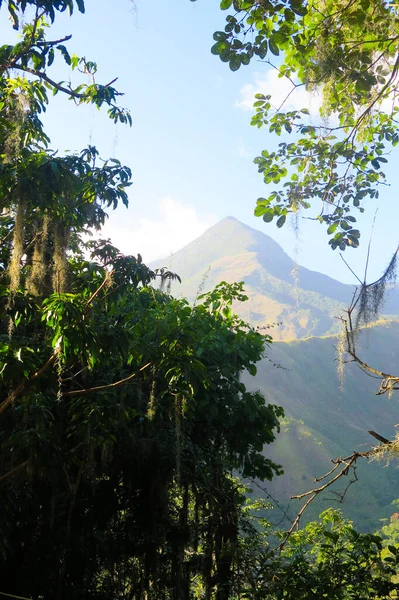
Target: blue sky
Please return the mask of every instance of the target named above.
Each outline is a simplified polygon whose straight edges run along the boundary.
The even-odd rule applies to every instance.
[[[325,227],[300,219],[298,236],[288,224],[281,230],[253,216],[256,199],[268,193],[252,160],[264,149],[275,145],[275,140],[266,131],[250,127],[252,95],[258,91],[272,93],[276,101],[285,95],[284,85],[265,64],[256,61],[235,73],[210,52],[213,31],[223,28],[225,14],[219,10],[217,0],[181,0],[172,3],[161,0],[86,0],[86,14],[62,15],[53,27],[52,38],[71,33],[70,51],[97,62],[99,66],[97,80],[106,83],[118,76],[117,88],[126,93],[120,102],[132,111],[133,127],[115,125],[93,107],[77,106],[58,95],[52,101],[44,120],[54,149],[78,151],[89,143],[96,145],[104,158],[115,156],[132,168],[134,183],[129,192],[130,204],[128,211],[122,207],[111,215],[105,231],[125,253],[141,252],[145,261],[169,255],[199,235],[209,226],[229,214],[273,237],[300,264],[350,283],[354,279],[337,254],[328,247]],[[399,212],[395,189],[397,179],[394,163],[390,168],[392,186],[381,191],[369,269],[370,276],[378,277],[398,243]],[[360,220],[363,244],[360,249],[345,252],[345,257],[359,274],[363,273],[369,233],[376,206],[370,202],[366,217]],[[299,107],[317,108],[317,99],[308,97],[302,93],[292,101]],[[3,8],[0,23],[3,40],[12,40],[12,33]],[[54,66],[52,74],[55,79],[67,79],[71,75],[59,64]]]

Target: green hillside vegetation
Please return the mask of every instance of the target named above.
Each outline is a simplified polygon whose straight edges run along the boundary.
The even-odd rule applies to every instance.
[[[291,495],[304,492],[313,487],[313,477],[322,475],[331,468],[331,458],[347,455],[370,448],[375,440],[367,432],[374,430],[389,438],[395,435],[394,423],[399,423],[399,405],[386,397],[376,396],[375,382],[353,365],[346,365],[343,387],[337,373],[336,347],[340,328],[339,316],[343,314],[353,294],[353,286],[343,284],[331,278],[296,265],[275,241],[266,235],[228,216],[166,261],[157,261],[154,266],[168,265],[182,277],[182,284],[172,283],[172,292],[195,299],[199,288],[203,291],[211,288],[222,280],[230,281],[243,280],[249,300],[234,307],[245,320],[259,327],[278,324],[270,330],[274,340],[266,359],[259,365],[256,377],[244,377],[244,382],[252,389],[260,389],[268,401],[283,407],[286,414],[277,442],[266,451],[284,468],[284,474],[266,487],[286,507]],[[383,470],[379,464],[369,464],[365,461],[356,468],[360,481],[348,491],[343,507],[345,516],[352,519],[361,530],[374,531],[379,525],[379,519],[389,517],[392,511],[391,503],[397,496],[399,473],[393,465]],[[399,322],[388,315],[361,333],[361,356],[376,367],[395,371],[396,351],[399,334]],[[306,513],[305,520],[314,519],[331,501],[337,505],[339,498],[330,492],[314,502]],[[399,313],[397,291],[393,287],[384,308],[385,313]],[[301,504],[293,500],[288,513],[293,517]],[[342,491],[348,482],[342,480],[335,491]],[[275,514],[275,522],[282,517]],[[281,365],[283,369],[276,368],[274,364]],[[254,492],[260,493],[255,485]]]
[[[367,432],[373,430],[390,439],[396,435],[395,423],[399,423],[399,405],[395,399],[376,395],[376,382],[365,374],[353,363],[345,366],[345,378],[342,388],[337,372],[336,348],[338,336],[273,343],[269,353],[270,358],[286,370],[277,369],[267,358],[259,365],[256,380],[245,376],[243,380],[253,388],[258,387],[269,401],[283,406],[286,416],[282,423],[281,432],[272,448],[272,457],[278,458],[286,472],[266,487],[269,491],[286,505],[290,496],[314,488],[313,477],[322,475],[331,468],[330,458],[349,455],[354,451],[365,451],[376,442]],[[349,489],[342,506],[345,516],[352,519],[359,528],[366,531],[377,530],[379,519],[389,517],[393,511],[391,503],[396,497],[399,483],[399,472],[395,463],[383,468],[377,463],[358,463],[357,473],[360,480]],[[397,346],[399,335],[399,321],[385,321],[362,331],[359,337],[359,346],[362,356],[377,367],[393,368],[397,360]],[[337,497],[327,491],[309,509],[305,519],[311,519],[332,502],[337,504]],[[291,502],[289,513],[292,517],[301,505],[296,501]],[[335,489],[342,491],[350,478],[341,480]]]

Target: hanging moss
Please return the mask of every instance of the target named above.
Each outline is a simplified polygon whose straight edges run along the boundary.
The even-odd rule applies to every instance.
[[[13,248],[9,267],[10,283],[10,296],[12,297],[17,290],[20,284],[21,268],[21,262],[24,251],[24,232],[26,208],[26,204],[25,200],[20,200],[17,206],[13,238]]]
[[[18,156],[23,146],[23,127],[29,106],[28,98],[24,94],[20,93],[10,97],[10,100],[5,112],[8,117],[8,123],[10,127],[4,140],[3,151],[4,155],[3,162],[8,163],[13,162]]]
[[[381,277],[375,282],[368,285],[364,283],[360,289],[357,302],[358,306],[355,327],[357,330],[360,326],[369,324],[377,318],[380,312],[385,299],[387,285],[396,281],[397,275],[397,262],[398,248],[394,254],[388,266]]]
[[[337,356],[337,374],[339,379],[340,385],[340,390],[343,391],[345,375],[345,362],[344,358],[346,349],[347,339],[347,331],[346,322],[343,320],[342,325],[341,332],[338,338],[338,343],[336,348]]]
[[[152,381],[150,394],[147,412],[147,417],[150,421],[151,420],[155,417],[156,411],[156,371],[155,367],[152,367]]]
[[[55,364],[56,371],[57,373],[57,401],[60,402],[62,401],[62,390],[63,368],[63,364],[61,354],[61,352],[59,352],[56,359]]]
[[[43,217],[41,227],[41,231],[37,233],[35,237],[33,254],[32,259],[32,264],[30,272],[27,278],[26,285],[28,291],[35,296],[42,294],[43,292],[45,278],[48,270],[48,266],[45,255],[48,242],[49,218],[46,213]]]
[[[53,253],[53,291],[60,294],[66,290],[67,280],[67,247],[69,232],[67,228],[61,223],[55,223],[53,231],[53,242],[54,246]]]

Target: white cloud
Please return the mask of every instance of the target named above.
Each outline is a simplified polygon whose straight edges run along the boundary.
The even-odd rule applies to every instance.
[[[241,141],[238,148],[238,153],[239,157],[245,159],[252,158],[254,157],[254,153],[252,153],[249,151],[247,149]]]
[[[100,238],[111,238],[113,244],[125,254],[135,254],[140,253],[146,263],[159,258],[166,258],[199,236],[207,229],[217,222],[217,216],[212,214],[203,217],[199,216],[196,209],[193,205],[182,203],[170,197],[165,197],[160,200],[156,214],[158,218],[140,218],[136,227],[120,226],[114,222],[112,216],[101,231]]]
[[[271,95],[271,102],[274,107],[278,108],[284,103],[284,110],[295,110],[306,108],[314,115],[318,115],[321,104],[321,96],[307,91],[304,86],[293,89],[293,85],[287,77],[278,78],[278,70],[273,69],[269,69],[264,73],[255,73],[253,83],[244,85],[240,91],[240,99],[236,104],[236,106],[245,110],[252,110],[255,99],[254,97],[256,93],[261,93],[265,95]]]

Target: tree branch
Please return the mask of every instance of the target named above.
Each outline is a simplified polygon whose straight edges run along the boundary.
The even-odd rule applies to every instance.
[[[51,47],[55,45],[63,42],[68,41],[72,38],[72,35],[67,35],[57,40],[51,41],[39,41],[31,43],[28,47],[23,48],[17,55],[13,56],[10,62],[5,66],[9,69],[14,69],[18,68],[16,64],[23,56],[27,54],[29,55],[29,51],[35,46],[40,47]]]
[[[62,393],[62,396],[68,397],[75,396],[84,396],[94,392],[98,392],[110,390],[125,384],[131,381],[136,375],[150,366],[151,361],[143,366],[137,371],[125,378],[116,382],[110,384],[88,388],[80,390],[76,390]]]
[[[112,271],[106,271],[106,274],[103,281],[100,285],[91,296],[88,300],[83,311],[83,316],[85,316],[91,309],[91,305],[93,301],[98,295],[105,286],[112,281],[112,276],[114,272],[114,270],[110,270]]]
[[[349,475],[350,469],[354,469],[356,463],[359,458],[367,458],[377,451],[373,448],[366,452],[356,452],[345,458],[340,457],[336,459],[332,459],[334,466],[329,472],[318,478],[314,478],[315,482],[323,481],[340,468],[339,472],[325,483],[304,493],[299,495],[291,496],[291,499],[300,499],[307,498],[305,502],[299,511],[290,528],[286,533],[284,538],[277,548],[278,551],[282,550],[292,533],[298,526],[301,518],[303,514],[312,501],[319,495],[342,477]],[[347,487],[353,482],[351,480]],[[343,495],[347,492],[345,491]]]
[[[37,71],[31,68],[15,65],[11,68],[26,72],[45,81],[50,85],[59,91],[64,93],[68,95],[73,98],[81,100],[85,98],[87,94],[74,91],[73,89],[67,88],[56,82],[50,78],[44,73],[40,71]]]
[[[18,472],[24,468],[28,465],[30,461],[28,460],[24,462],[16,467],[15,467],[6,473],[0,476],[0,482],[13,475]]]
[[[377,433],[371,430],[367,432],[369,433],[369,434],[379,441],[384,444],[388,444],[392,443],[391,441]]]
[[[55,361],[61,349],[58,347],[51,356],[41,368],[36,371],[26,380],[21,383],[17,387],[0,405],[0,415],[5,411],[28,386],[48,369]]]
[[[23,596],[18,596],[13,594],[2,592],[0,592],[0,595],[19,600],[32,600],[31,598],[21,597]]]

